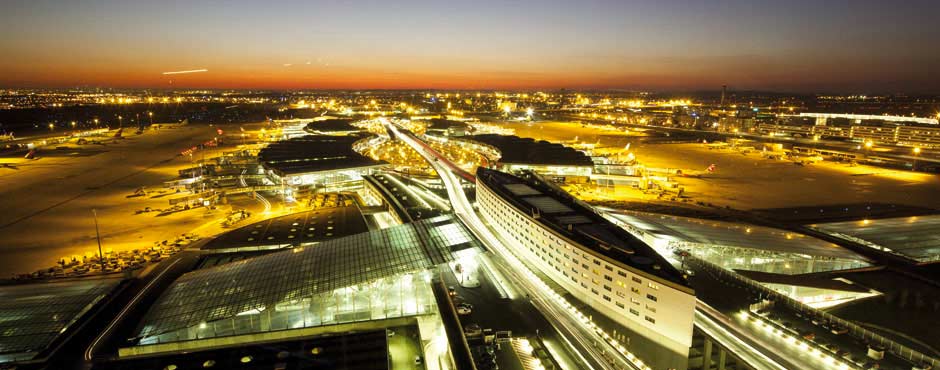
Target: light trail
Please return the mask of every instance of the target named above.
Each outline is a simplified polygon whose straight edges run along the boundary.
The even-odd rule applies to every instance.
[[[178,258],[164,269],[156,276],[142,289],[136,294],[133,298],[119,313],[92,343],[86,350],[85,355],[85,361],[91,361],[96,350],[96,348],[104,338],[110,335],[110,333],[118,323],[123,321],[125,316],[149,290],[156,282],[160,281],[164,274],[170,270],[177,263],[182,259]]]
[[[184,74],[199,73],[208,72],[208,69],[198,69],[194,70],[190,70],[174,71],[163,72],[162,75],[173,75]]]
[[[548,318],[549,323],[561,334],[566,345],[583,361],[586,367],[593,368],[586,359],[590,358],[600,369],[650,369],[641,360],[631,353],[621,344],[612,338],[526,267],[480,220],[466,196],[454,172],[462,176],[473,176],[459,169],[411,134],[402,133],[394,124],[385,119],[381,119],[384,125],[400,139],[413,148],[437,171],[444,184],[456,215],[478,239],[494,251],[493,256],[504,260],[504,263],[494,263],[497,270],[528,294],[533,305]]]
[[[703,302],[697,300],[695,315],[695,325],[707,335],[726,347],[750,366],[763,369],[800,369],[793,364],[787,363],[789,367],[781,365],[779,362],[772,359],[743,340],[739,336],[732,333],[728,328],[737,328],[734,324],[719,312]],[[748,339],[755,343],[761,342],[750,335]]]

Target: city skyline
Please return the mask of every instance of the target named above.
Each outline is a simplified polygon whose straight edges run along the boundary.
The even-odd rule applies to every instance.
[[[0,43],[6,57],[0,64],[0,87],[64,87],[274,89],[523,89],[556,88],[588,89],[713,90],[724,84],[740,90],[852,93],[940,93],[940,80],[931,77],[930,67],[940,61],[940,52],[928,46],[940,33],[930,20],[940,6],[928,1],[905,2],[904,6],[873,1],[816,3],[804,1],[782,3],[725,1],[712,4],[596,1],[585,3],[543,2],[494,2],[452,3],[409,1],[394,3],[305,3],[157,4],[103,1],[80,3],[16,2],[6,5],[0,28],[7,36]]]

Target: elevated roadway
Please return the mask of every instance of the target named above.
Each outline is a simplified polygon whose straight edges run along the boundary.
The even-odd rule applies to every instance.
[[[586,369],[650,369],[635,356],[626,352],[624,346],[614,344],[611,338],[582,314],[576,313],[575,309],[528,270],[522,264],[484,224],[477,215],[465,194],[458,177],[475,182],[475,176],[459,169],[413,134],[401,129],[386,119],[381,119],[391,133],[417,151],[437,171],[445,186],[455,214],[481,242],[505,263],[495,263],[494,267],[530,298],[534,306],[554,325],[556,330],[564,337],[569,348],[580,357]]]
[[[494,254],[499,263],[493,265],[497,269],[531,298],[533,305],[552,322],[558,332],[567,340],[567,344],[584,362],[589,368],[612,369],[649,369],[646,365],[552,290],[524,265],[506,246],[507,241],[492,233],[478,216],[465,194],[458,177],[474,183],[476,177],[459,168],[412,133],[401,128],[385,119],[381,119],[390,132],[415,150],[438,172],[444,184],[456,215]],[[819,369],[819,363],[805,364],[780,354],[776,344],[750,334],[747,330],[707,304],[699,300],[696,305],[694,324],[697,328],[728,350],[751,368],[776,370],[789,369]]]

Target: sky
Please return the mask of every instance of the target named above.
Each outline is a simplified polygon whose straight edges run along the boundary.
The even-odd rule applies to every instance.
[[[281,1],[3,0],[0,13],[0,87],[94,87],[296,89],[544,89],[719,90],[723,84],[738,90],[845,93],[940,93],[939,0],[872,1],[868,0],[633,1],[627,0],[586,1],[522,0]],[[163,72],[203,69],[207,72],[168,75]]]

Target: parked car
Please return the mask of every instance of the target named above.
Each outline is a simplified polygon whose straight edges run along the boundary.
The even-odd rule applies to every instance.
[[[482,330],[480,326],[478,324],[474,324],[472,323],[464,327],[464,331],[466,336],[471,336],[478,335],[482,334]]]

